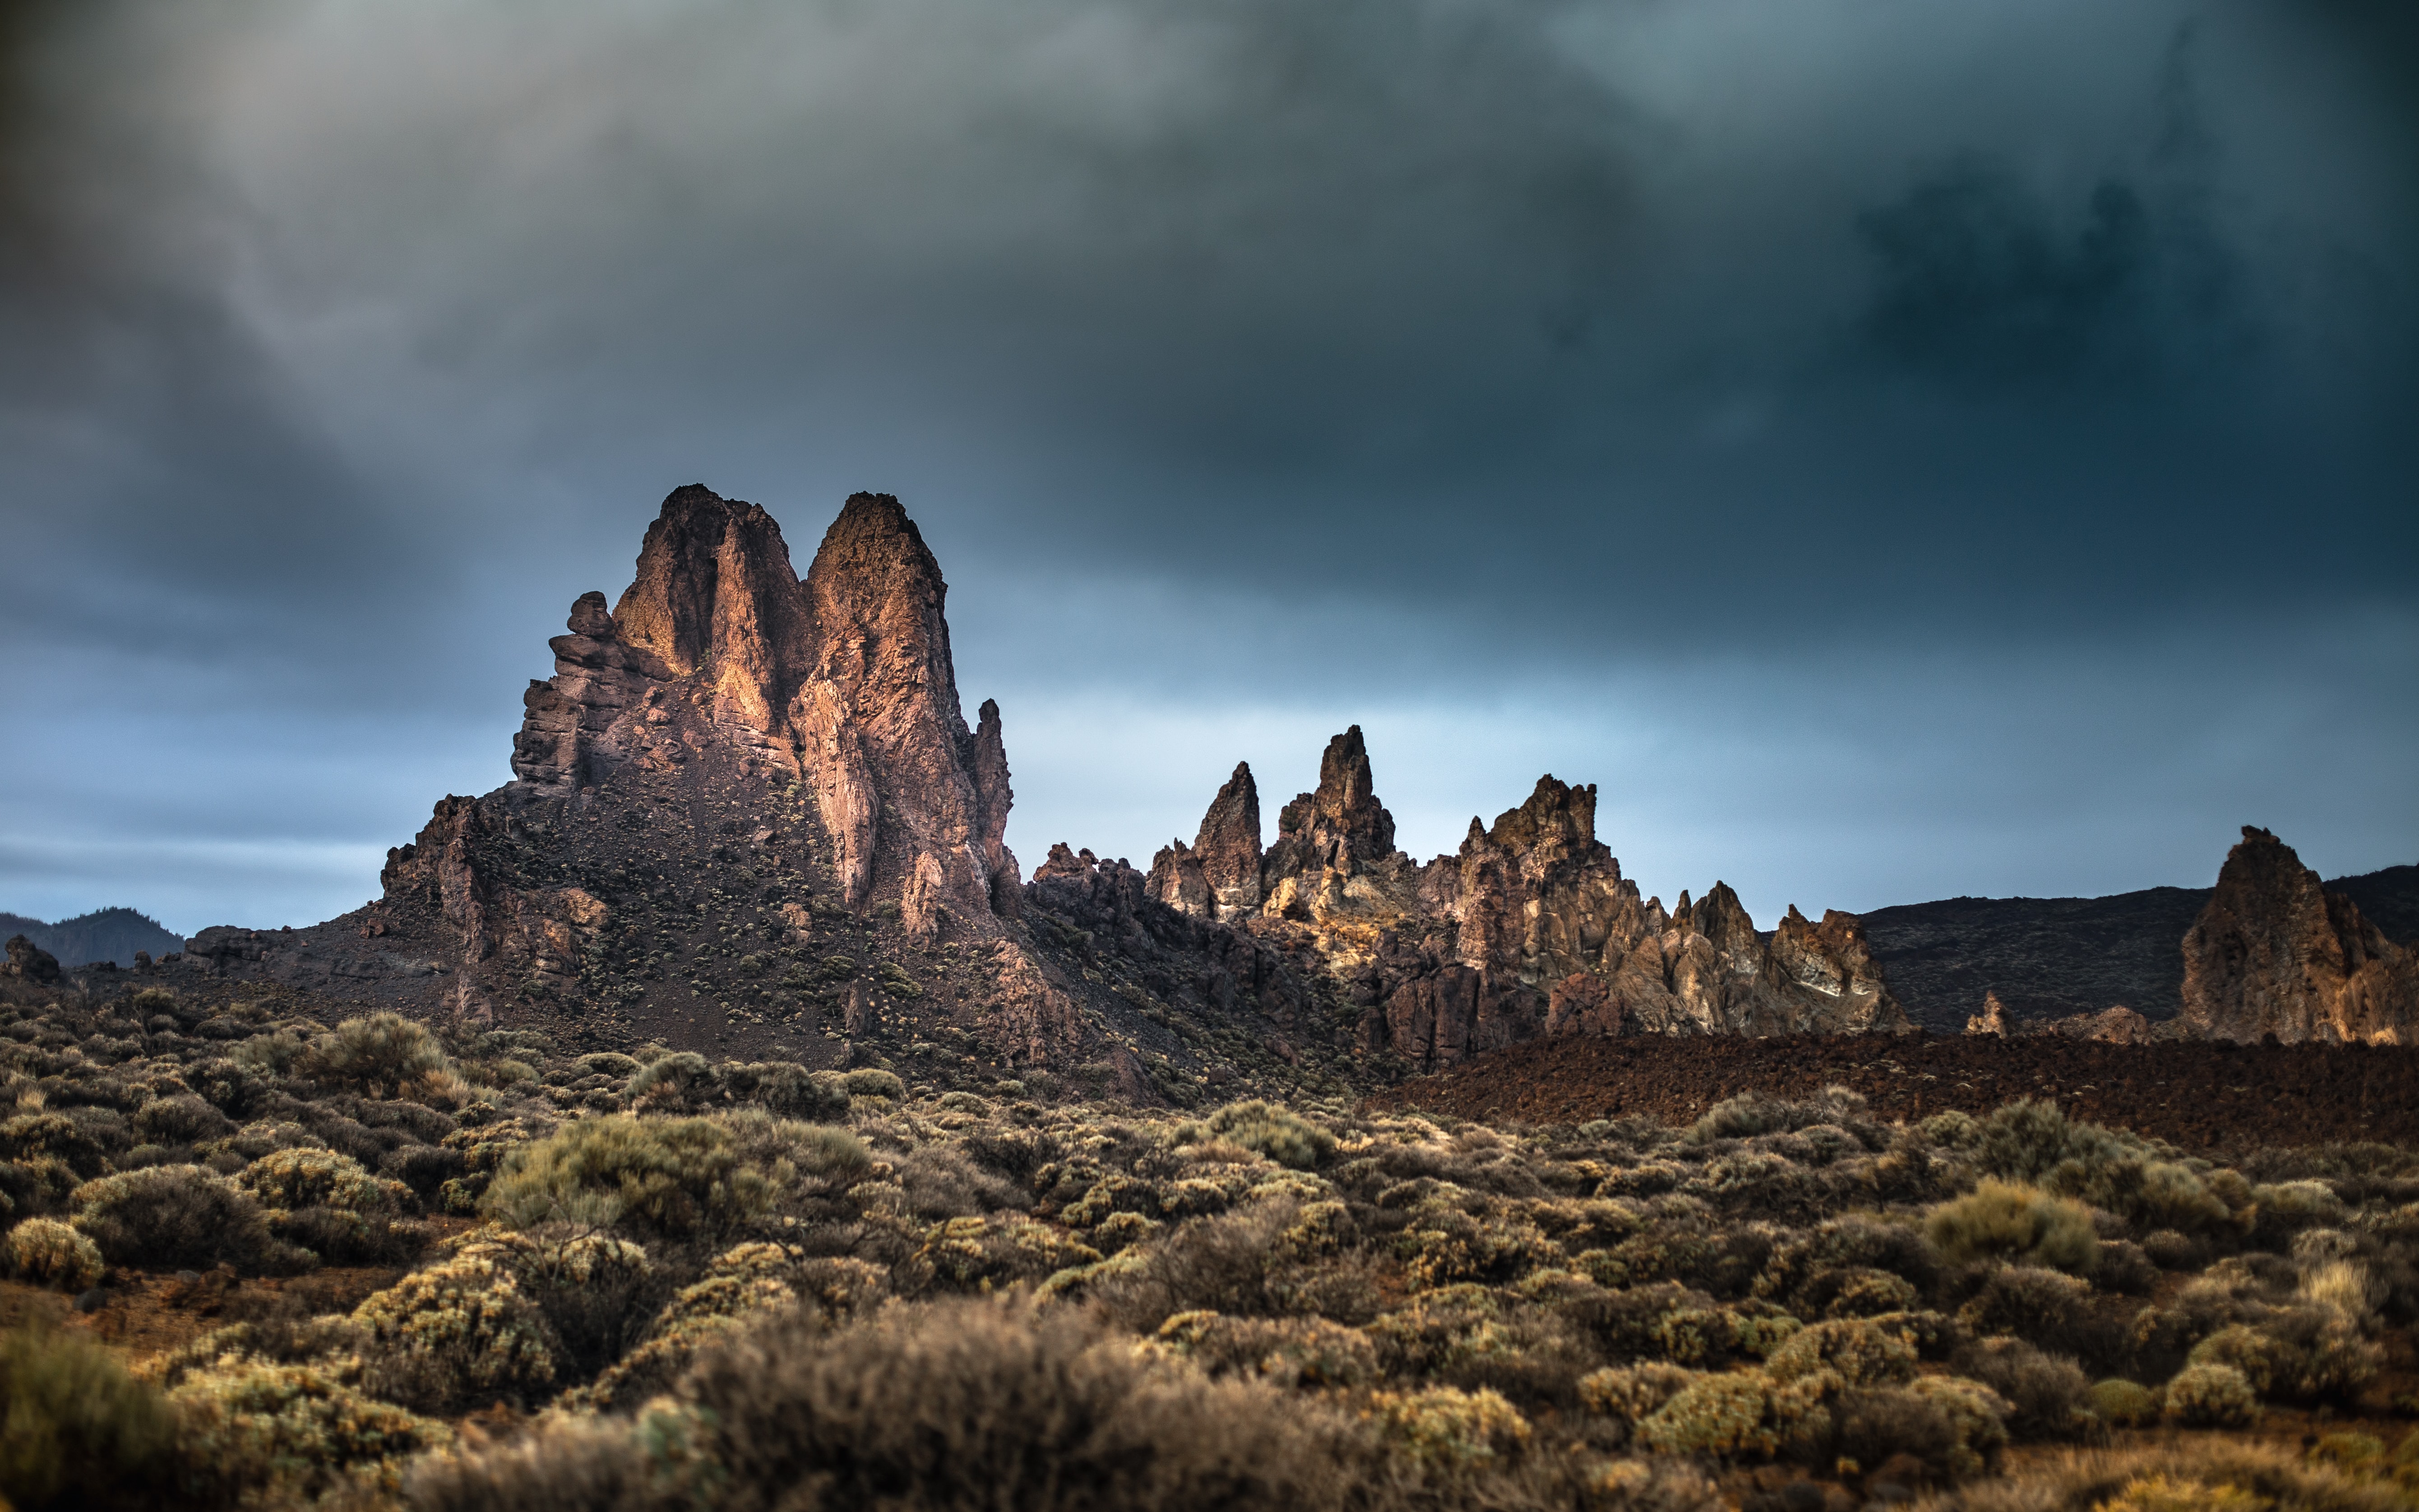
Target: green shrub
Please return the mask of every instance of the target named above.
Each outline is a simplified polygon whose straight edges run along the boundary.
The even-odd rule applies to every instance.
[[[1958,1353],[1953,1364],[1958,1376],[1985,1384],[2007,1404],[2006,1422],[2015,1435],[2030,1439],[2078,1437],[2088,1432],[2092,1425],[2088,1406],[2090,1387],[2088,1378],[2073,1359],[2051,1355],[2017,1338],[1995,1337],[1982,1339]]]
[[[1919,1355],[1915,1346],[1903,1334],[1869,1319],[1835,1319],[1807,1325],[1777,1349],[1765,1362],[1765,1371],[1776,1382],[1818,1379],[1827,1372],[1851,1386],[1884,1385],[1911,1380]]]
[[[91,1240],[67,1224],[37,1216],[16,1226],[7,1236],[7,1256],[9,1273],[31,1284],[78,1293],[99,1283],[104,1267],[100,1252]]]
[[[1096,1263],[1104,1257],[1069,1232],[1016,1212],[948,1219],[929,1230],[909,1263],[930,1284],[946,1289],[987,1291],[1020,1281],[1040,1281],[1061,1270]]]
[[[877,1097],[896,1101],[905,1097],[904,1083],[894,1073],[875,1068],[862,1068],[846,1072],[841,1078],[841,1088],[851,1096]]]
[[[1833,1425],[1823,1400],[1837,1379],[1815,1376],[1785,1382],[1753,1369],[1699,1377],[1638,1425],[1638,1443],[1652,1452],[1672,1455],[1757,1456],[1768,1458],[1789,1453],[1807,1453],[1829,1438]]]
[[[780,1118],[833,1124],[846,1119],[852,1101],[840,1074],[827,1072],[808,1072],[803,1066],[787,1062],[725,1065],[720,1072],[721,1081],[732,1100],[754,1104]]]
[[[2190,1364],[2168,1381],[2164,1393],[2165,1416],[2188,1427],[2242,1427],[2255,1424],[2259,1414],[2257,1393],[2239,1369],[2221,1364]]]
[[[542,1312],[521,1288],[510,1248],[474,1242],[446,1260],[408,1275],[394,1286],[365,1299],[353,1312],[352,1320],[362,1332],[363,1381],[377,1394],[425,1412],[444,1412],[505,1399],[532,1401],[556,1381],[559,1342]]]
[[[221,1111],[191,1091],[151,1100],[136,1111],[131,1123],[134,1134],[143,1141],[167,1146],[191,1145],[232,1134],[236,1126]]]
[[[480,1203],[480,1211],[511,1227],[528,1228],[549,1221],[581,1227],[618,1227],[642,1237],[683,1239],[728,1236],[763,1213],[794,1172],[779,1169],[769,1172],[744,1163],[728,1128],[706,1119],[666,1119],[619,1116],[573,1121],[547,1139],[512,1148]]]
[[[1379,1392],[1371,1394],[1363,1407],[1364,1415],[1376,1426],[1382,1438],[1424,1470],[1450,1477],[1488,1466],[1518,1451],[1531,1439],[1532,1427],[1509,1402],[1492,1389],[1467,1392],[1449,1386],[1436,1386],[1407,1393]]]
[[[266,1207],[291,1211],[313,1207],[332,1208],[354,1213],[382,1213],[393,1211],[409,1195],[403,1183],[377,1177],[351,1157],[325,1149],[291,1148],[272,1151],[249,1164],[234,1180]]]
[[[1226,1143],[1259,1153],[1282,1165],[1303,1170],[1314,1169],[1335,1151],[1338,1143],[1333,1134],[1287,1108],[1258,1099],[1225,1105],[1204,1119],[1179,1124],[1172,1136],[1178,1144]]]
[[[19,1512],[140,1508],[169,1504],[177,1470],[174,1416],[155,1390],[131,1379],[111,1351],[69,1335],[14,1330],[0,1335],[0,1497]]]
[[[392,1011],[342,1021],[331,1033],[315,1039],[301,1063],[305,1072],[315,1078],[376,1098],[398,1096],[407,1086],[428,1073],[447,1069],[448,1059],[437,1038],[424,1026]]]
[[[2035,1187],[1986,1179],[1971,1193],[1934,1207],[1927,1217],[1924,1232],[1935,1249],[1953,1265],[1992,1258],[2087,1275],[2099,1259],[2099,1242],[2088,1210],[2082,1204],[2051,1196]]]
[[[1354,1387],[1367,1384],[1378,1374],[1377,1349],[1365,1333],[1319,1318],[1271,1319],[1234,1318],[1200,1310],[1170,1317],[1152,1336],[1158,1344],[1214,1375],[1236,1374],[1283,1386]]]
[[[2090,1288],[2087,1283],[2057,1272],[2025,1266],[2010,1266],[1994,1273],[1957,1315],[1959,1322],[1977,1335],[2011,1335],[2040,1347],[2072,1354],[2109,1352],[2094,1335],[2096,1322],[2089,1307]]]
[[[178,1419],[180,1447],[189,1464],[186,1489],[231,1505],[300,1505],[325,1495],[332,1501],[399,1489],[404,1466],[414,1456],[449,1445],[454,1436],[445,1426],[362,1395],[323,1365],[228,1359],[185,1374],[167,1395]]]
[[[2156,1420],[2160,1413],[2161,1405],[2158,1394],[2136,1382],[2119,1378],[2112,1378],[2094,1384],[2088,1395],[2088,1409],[2103,1421],[2113,1426],[2132,1427],[2145,1426]]]
[[[137,1267],[206,1269],[223,1262],[241,1270],[288,1267],[300,1261],[270,1237],[263,1211],[253,1197],[232,1182],[199,1165],[170,1165],[124,1172],[85,1183],[71,1194],[75,1227],[93,1241],[108,1262]]]
[[[1589,1374],[1579,1382],[1581,1401],[1593,1412],[1634,1423],[1655,1412],[1701,1377],[1701,1372],[1656,1362],[1643,1362],[1627,1366],[1604,1368]]]

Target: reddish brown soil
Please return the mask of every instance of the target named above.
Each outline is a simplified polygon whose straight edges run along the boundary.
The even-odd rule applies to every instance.
[[[1691,1121],[1715,1103],[1746,1090],[1788,1099],[1837,1083],[1862,1094],[1881,1119],[1915,1120],[1950,1108],[1979,1114],[2022,1097],[2052,1098],[2073,1118],[2132,1129],[2189,1149],[2227,1151],[2336,1141],[2419,1144],[2419,1049],[2362,1046],[2239,1046],[2193,1042],[2131,1046],[2051,1040],[1988,1041],[1924,1036],[1760,1039],[1639,1037],[1541,1040],[1494,1052],[1440,1074],[1408,1082],[1372,1096],[1373,1106],[1439,1111],[1471,1119],[1543,1124],[1642,1115],[1677,1124]]]

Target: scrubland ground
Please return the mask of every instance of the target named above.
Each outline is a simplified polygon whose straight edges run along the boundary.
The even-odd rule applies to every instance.
[[[2380,1508],[2418,1504],[2419,1152],[2376,1143],[2246,1150],[2226,1165],[2032,1102],[1885,1123],[1852,1091],[1729,1099],[1683,1127],[1646,1118],[1500,1130],[1441,1114],[1249,1101],[1194,1116],[1036,1099],[1017,1081],[923,1096],[881,1068],[840,1072],[666,1054],[560,1056],[539,1038],[372,1017],[322,1024],[289,995],[205,1011],[155,989],[101,999],[14,987],[0,1008],[0,1194],[8,1205],[0,1372],[0,1490],[15,1507],[665,1508],[1749,1508],[1815,1512],[1918,1502],[1965,1509]]]

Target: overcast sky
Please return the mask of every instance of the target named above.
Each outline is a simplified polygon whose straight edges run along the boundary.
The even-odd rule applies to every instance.
[[[0,908],[51,918],[126,903],[176,927],[310,922],[358,904],[439,795],[503,782],[521,690],[580,591],[619,592],[662,495],[691,481],[770,508],[802,565],[848,491],[900,494],[944,563],[963,693],[1002,702],[1025,865],[1060,839],[1144,863],[1249,758],[1271,825],[1334,731],[1360,722],[1406,848],[1427,856],[1523,797],[1540,771],[1600,785],[1599,831],[1650,894],[1730,880],[1754,912],[2208,883],[2240,824],[2272,826],[2329,876],[2419,859],[2419,30],[2402,0],[2259,5],[2175,0],[0,0],[0,628],[8,677],[0,753]]]

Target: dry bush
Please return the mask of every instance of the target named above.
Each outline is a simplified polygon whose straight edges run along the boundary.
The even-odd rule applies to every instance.
[[[1986,1179],[1970,1194],[1934,1207],[1927,1218],[1924,1232],[1935,1249],[1953,1266],[1989,1259],[2046,1268],[2079,1275],[2088,1274],[2099,1261],[2099,1242],[2088,1211],[2082,1204],[2022,1184]]]
[[[442,1045],[425,1026],[393,1012],[384,1012],[343,1021],[331,1033],[314,1041],[300,1065],[306,1075],[374,1097],[392,1097],[419,1077],[447,1069],[448,1061]]]
[[[1302,1170],[1314,1169],[1335,1150],[1338,1142],[1332,1133],[1281,1106],[1256,1100],[1228,1104],[1215,1111],[1208,1119],[1178,1125],[1171,1137],[1179,1144],[1208,1144],[1221,1141],[1264,1155],[1281,1165]]]
[[[157,1391],[131,1379],[110,1350],[68,1335],[16,1330],[0,1336],[0,1496],[20,1512],[110,1512],[167,1504],[177,1482],[176,1423]]]
[[[584,1227],[620,1227],[643,1238],[711,1241],[729,1236],[768,1210],[777,1193],[774,1177],[744,1162],[730,1131],[711,1119],[611,1117],[575,1121],[547,1139],[511,1149],[479,1205],[485,1213],[511,1227],[526,1228],[551,1222]]]
[[[2027,1465],[2024,1472],[1998,1482],[1974,1485],[1918,1504],[1916,1512],[2404,1512],[2409,1503],[2390,1489],[2360,1483],[2323,1464],[2315,1463],[2272,1446],[2241,1441],[2197,1440],[2188,1443],[2120,1452],[2075,1452]]]
[[[98,1283],[103,1271],[102,1256],[92,1241],[65,1223],[39,1217],[26,1220],[8,1232],[6,1248],[8,1273],[30,1284],[70,1292],[80,1292]]]
[[[110,1263],[142,1267],[207,1269],[223,1262],[243,1271],[295,1269],[308,1260],[270,1236],[264,1212],[254,1198],[228,1180],[199,1165],[172,1165],[124,1172],[85,1183],[72,1194],[76,1227],[91,1238]]]
[[[2027,1439],[2075,1438],[2091,1432],[2091,1382],[2072,1358],[2048,1354],[2022,1340],[2004,1336],[1980,1339],[1955,1354],[1951,1367],[1957,1375],[1986,1384],[2009,1404],[2008,1426],[2016,1437]]]
[[[830,1335],[818,1322],[775,1320],[702,1359],[679,1389],[680,1411],[621,1427],[619,1434],[569,1427],[522,1448],[428,1463],[414,1473],[408,1493],[420,1512],[592,1508],[649,1509],[686,1505],[707,1483],[724,1512],[875,1506],[899,1512],[981,1507],[1002,1512],[1189,1512],[1192,1508],[1343,1507],[1351,1497],[1354,1463],[1366,1458],[1344,1422],[1272,1387],[1150,1363],[1071,1312],[988,1300],[898,1311]]]

